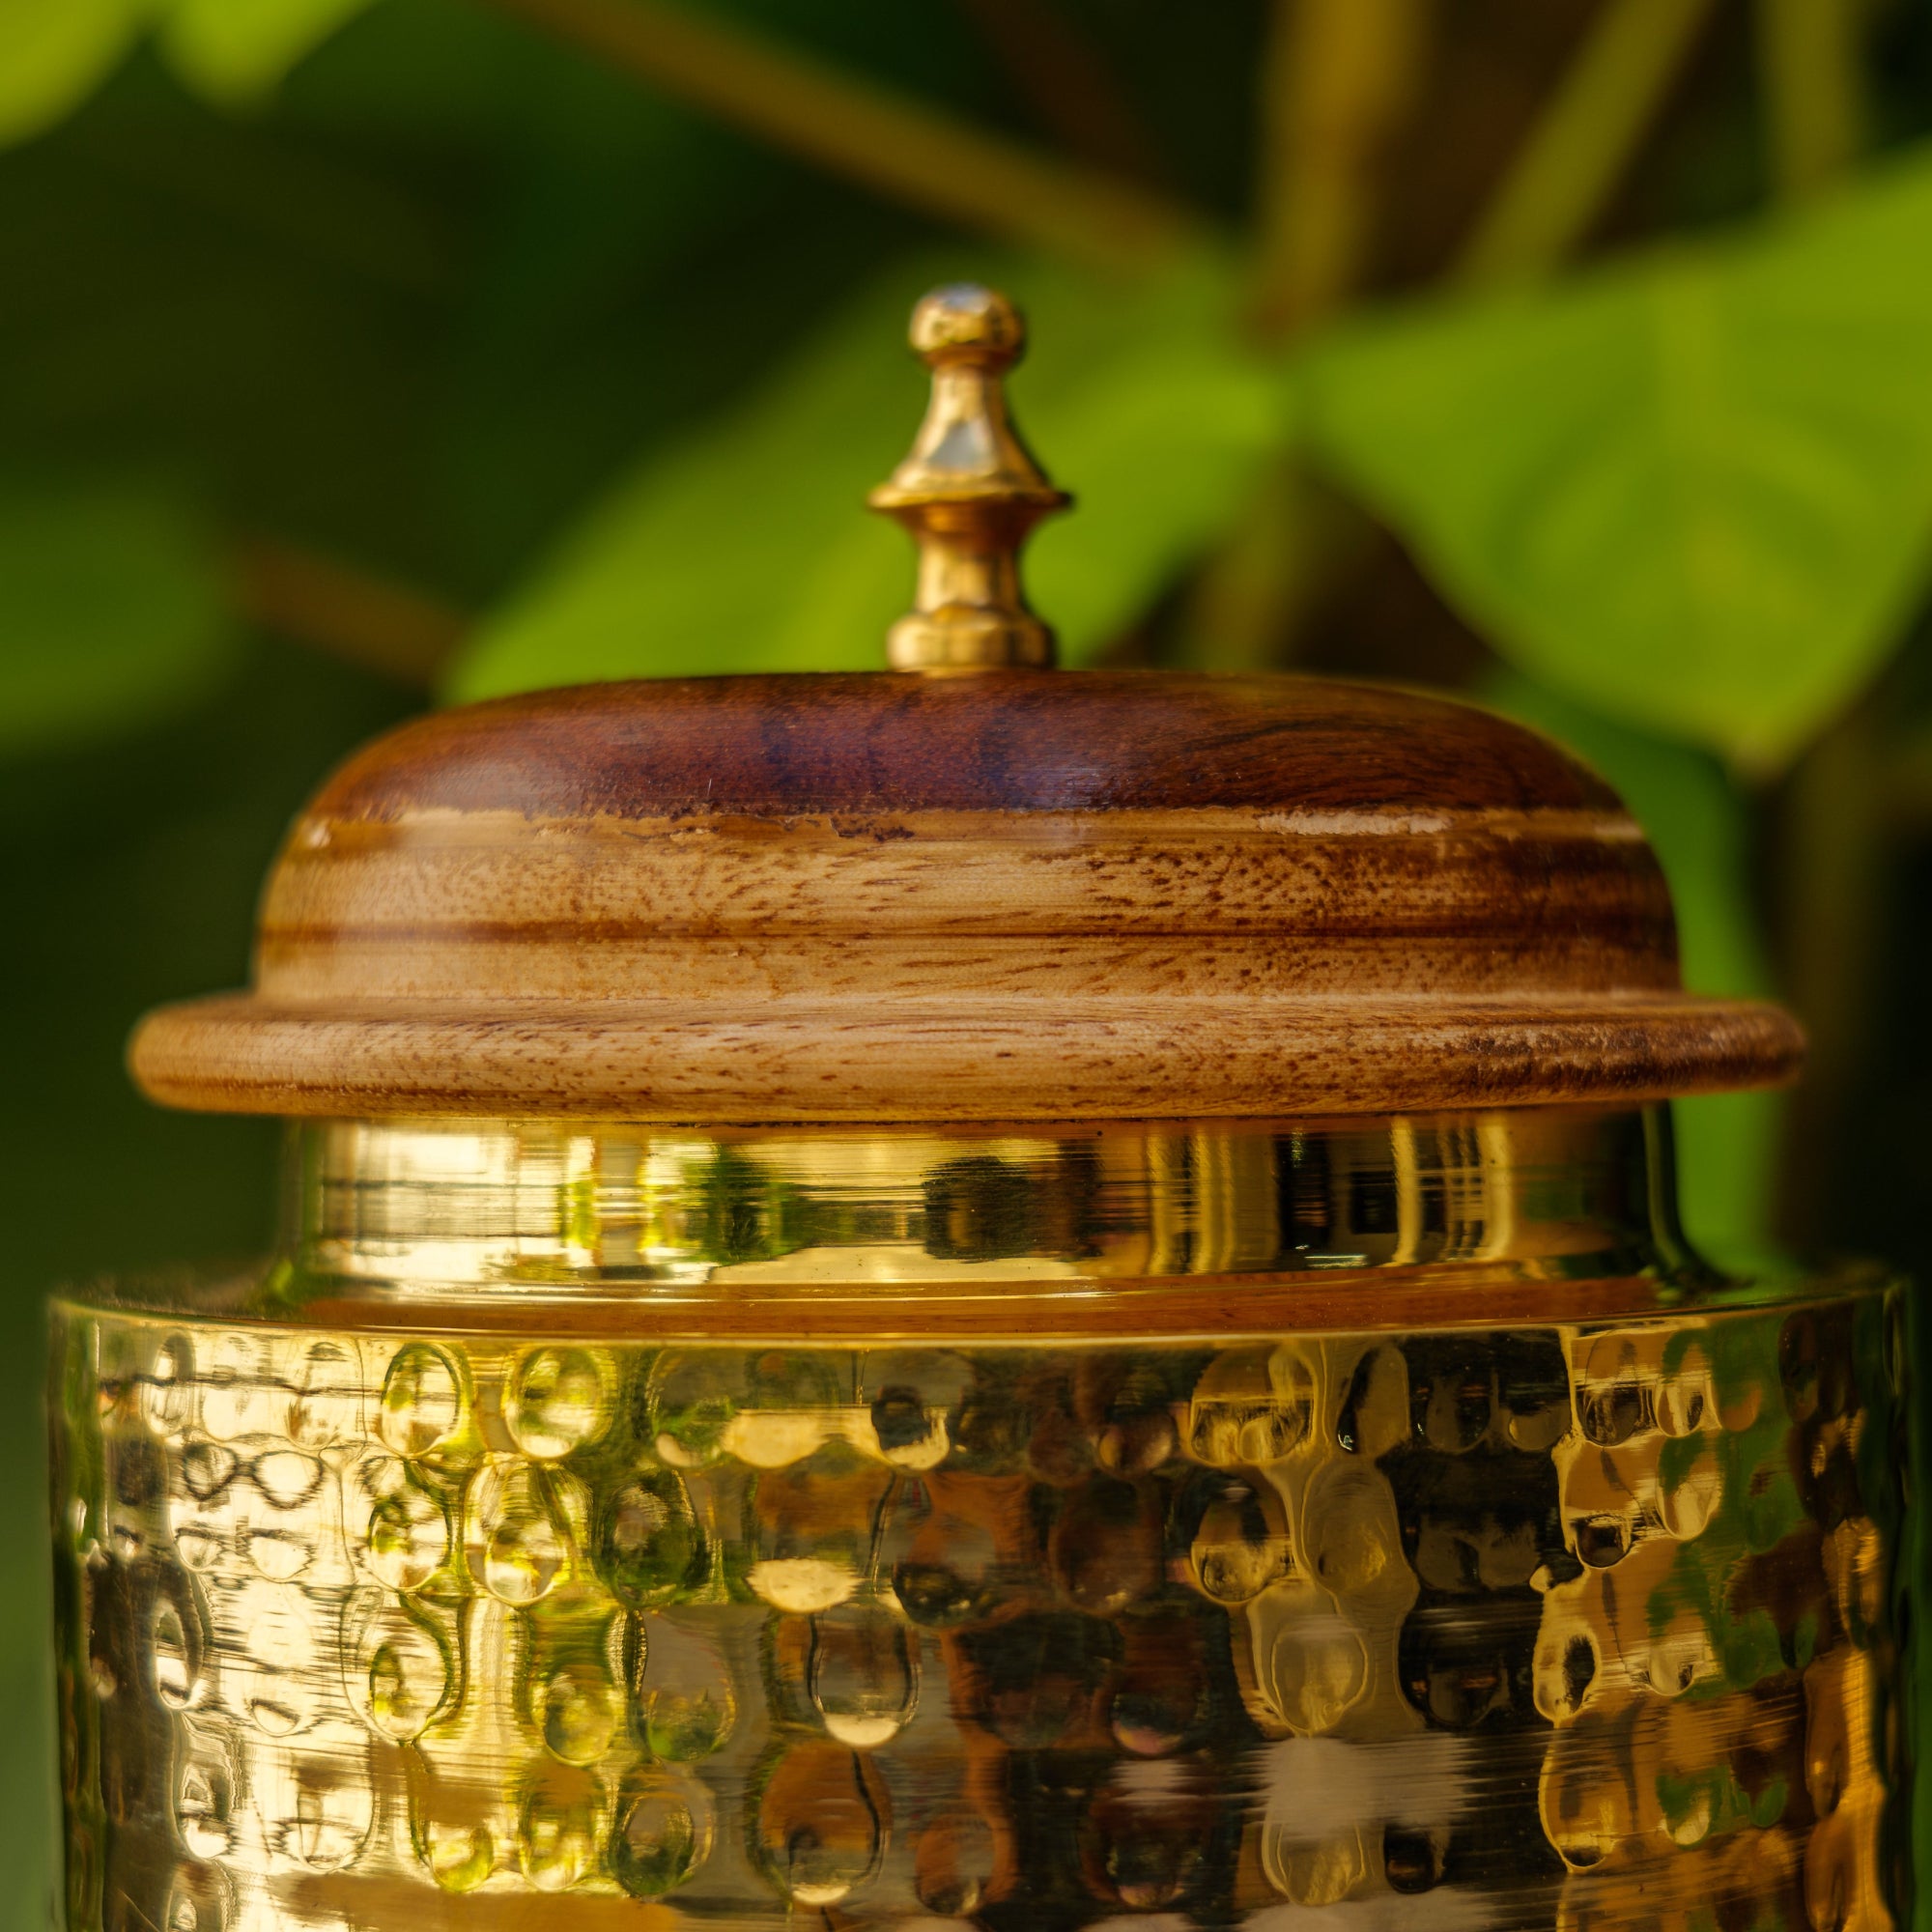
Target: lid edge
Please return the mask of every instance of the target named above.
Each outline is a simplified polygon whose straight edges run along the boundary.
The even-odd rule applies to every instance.
[[[1797,1075],[1804,1041],[1795,1018],[1768,1004],[1659,992],[1611,996],[1443,1000],[1350,996],[1216,999],[981,999],[971,1002],[784,999],[747,1007],[688,1002],[505,1002],[487,1008],[381,999],[297,1007],[241,993],[162,1008],[142,1021],[129,1045],[129,1067],[145,1094],[160,1104],[196,1111],[298,1116],[435,1115],[592,1118],[711,1123],[1106,1119],[1394,1114],[1455,1108],[1649,1100],[1781,1084]]]

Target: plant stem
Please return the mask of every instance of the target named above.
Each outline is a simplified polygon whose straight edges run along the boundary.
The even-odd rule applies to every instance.
[[[1400,109],[1404,74],[1421,64],[1422,15],[1415,11],[1382,16],[1389,6],[1415,7],[1409,0],[1280,0],[1267,83],[1267,128],[1259,318],[1276,330],[1316,318],[1345,301],[1359,272],[1373,213],[1370,158]],[[1714,0],[1608,0],[1481,217],[1449,278],[1470,283],[1549,270],[1582,241],[1626,172],[1716,5]],[[1325,559],[1289,526],[1300,497],[1278,478],[1222,552],[1208,561],[1190,605],[1186,648],[1204,663],[1257,663],[1279,657],[1297,616],[1364,546],[1333,543]],[[1258,559],[1270,547],[1298,564],[1264,569]],[[1378,50],[1375,33],[1393,37]]]
[[[1783,905],[1781,962],[1788,992],[1810,1037],[1805,1071],[1788,1111],[1780,1190],[1781,1233],[1813,1247],[1833,1237],[1827,1211],[1843,1175],[1837,1162],[1855,1099],[1858,1076],[1872,1049],[1870,1014],[1885,927],[1886,818],[1889,776],[1881,701],[1870,695],[1824,730],[1794,767],[1787,784],[1778,858]],[[1864,136],[1861,0],[1757,0],[1756,22],[1761,80],[1766,94],[1774,173],[1782,199],[1798,201],[1827,190],[1856,160]]]
[[[1904,730],[1889,752],[1879,780],[1887,823],[1901,839],[1932,839],[1932,722],[1921,721]]]
[[[1344,305],[1362,280],[1374,240],[1380,163],[1420,82],[1433,0],[1276,0],[1262,90],[1263,132],[1256,188],[1258,229],[1247,321],[1263,341],[1279,341]],[[1250,668],[1284,661],[1310,604],[1363,549],[1360,514],[1309,480],[1286,455],[1270,465],[1242,513],[1206,562],[1189,595],[1179,642],[1185,660],[1211,668]]]
[[[1379,166],[1388,142],[1417,92],[1428,40],[1430,0],[1278,0],[1264,76],[1262,158],[1258,184],[1258,239],[1252,319],[1263,335],[1279,336],[1338,307],[1358,286],[1373,242]]]
[[[1574,249],[1596,220],[1632,160],[1714,10],[1714,0],[1608,0],[1454,267],[1453,278],[1466,282],[1532,275],[1547,270]],[[1793,0],[1795,5],[1819,7],[1829,0]]]
[[[1794,768],[1787,783],[1779,867],[1783,887],[1781,965],[1784,984],[1810,1039],[1804,1077],[1788,1111],[1779,1216],[1785,1238],[1812,1246],[1832,1237],[1825,1213],[1841,1177],[1833,1164],[1850,1113],[1859,1069],[1871,1049],[1869,1014],[1885,922],[1885,759],[1873,703],[1869,699],[1828,727]]]
[[[469,626],[463,615],[424,593],[278,538],[251,533],[235,537],[228,546],[229,596],[239,616],[263,628],[413,688],[429,687],[464,639]]]
[[[1864,7],[1860,0],[1758,0],[1756,14],[1759,63],[1768,102],[1774,166],[1780,190],[1788,198],[1804,198],[1828,187],[1854,162],[1862,141],[1861,53]]]
[[[1187,212],[1159,195],[1103,172],[1053,159],[933,108],[729,27],[653,0],[493,0],[493,4],[826,170],[925,213],[1104,271],[1145,271],[1184,245],[1200,225]]]
[[[1340,576],[1360,566],[1373,551],[1374,527],[1359,509],[1284,456],[1267,465],[1257,486],[1189,590],[1176,643],[1178,660],[1194,668],[1239,671],[1279,665],[1293,658],[1296,637],[1311,610]]]
[[[1129,181],[1157,184],[1165,175],[1159,151],[1100,50],[1045,0],[955,0],[1027,103],[1044,131],[1070,155]]]

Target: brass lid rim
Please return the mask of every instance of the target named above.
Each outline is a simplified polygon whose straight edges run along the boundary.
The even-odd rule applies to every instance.
[[[297,1006],[241,993],[163,1008],[143,1020],[129,1046],[132,1075],[152,1100],[191,1110],[297,1116],[481,1115],[710,1122],[1163,1119],[1407,1113],[1443,1108],[1646,1100],[1778,1084],[1796,1076],[1804,1043],[1797,1022],[1775,1006],[1665,992],[1540,999],[1518,992],[1498,999],[1371,996],[1044,1000],[780,999],[754,1006],[683,1001],[443,1003],[375,999]]]

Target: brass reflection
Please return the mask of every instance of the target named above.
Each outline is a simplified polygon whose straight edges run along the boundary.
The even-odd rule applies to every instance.
[[[1641,1181],[1658,1123],[1635,1116],[976,1140],[676,1141],[632,1129],[324,1127],[310,1133],[287,1257],[259,1279],[135,1307],[68,1303],[56,1318],[55,1492],[71,1925],[188,1932],[968,1922],[987,1927],[1297,1925],[1889,1927],[1902,1923],[1901,1540],[1905,1346],[1898,1291],[1846,1277],[1758,1293],[1701,1276]],[[1154,1264],[1211,1306],[1234,1275],[1323,1276],[1356,1282],[1352,1321],[1163,1336],[1067,1313]],[[1551,1321],[1440,1318],[1385,1325],[1368,1283],[1509,1269],[1552,1287],[1609,1257],[1650,1284],[1641,1309]],[[814,1338],[815,1297],[839,1268],[893,1311],[933,1290],[927,1332]],[[706,1338],[706,1321],[771,1268],[768,1332]],[[1039,1291],[1050,1336],[984,1331],[975,1292],[1003,1311]],[[539,1298],[493,1329],[478,1311],[527,1291]]]

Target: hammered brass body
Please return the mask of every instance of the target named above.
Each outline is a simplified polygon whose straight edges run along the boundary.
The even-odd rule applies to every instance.
[[[876,1925],[1047,1928],[1875,1928],[1901,1925],[1903,1306],[1882,1280],[1724,1284],[1688,1258],[1671,1223],[1661,1114],[1548,1112],[1378,1122],[723,1137],[570,1123],[327,1123],[304,1130],[286,1253],[265,1276],[59,1313],[55,1492],[72,1932],[392,1932]]]

